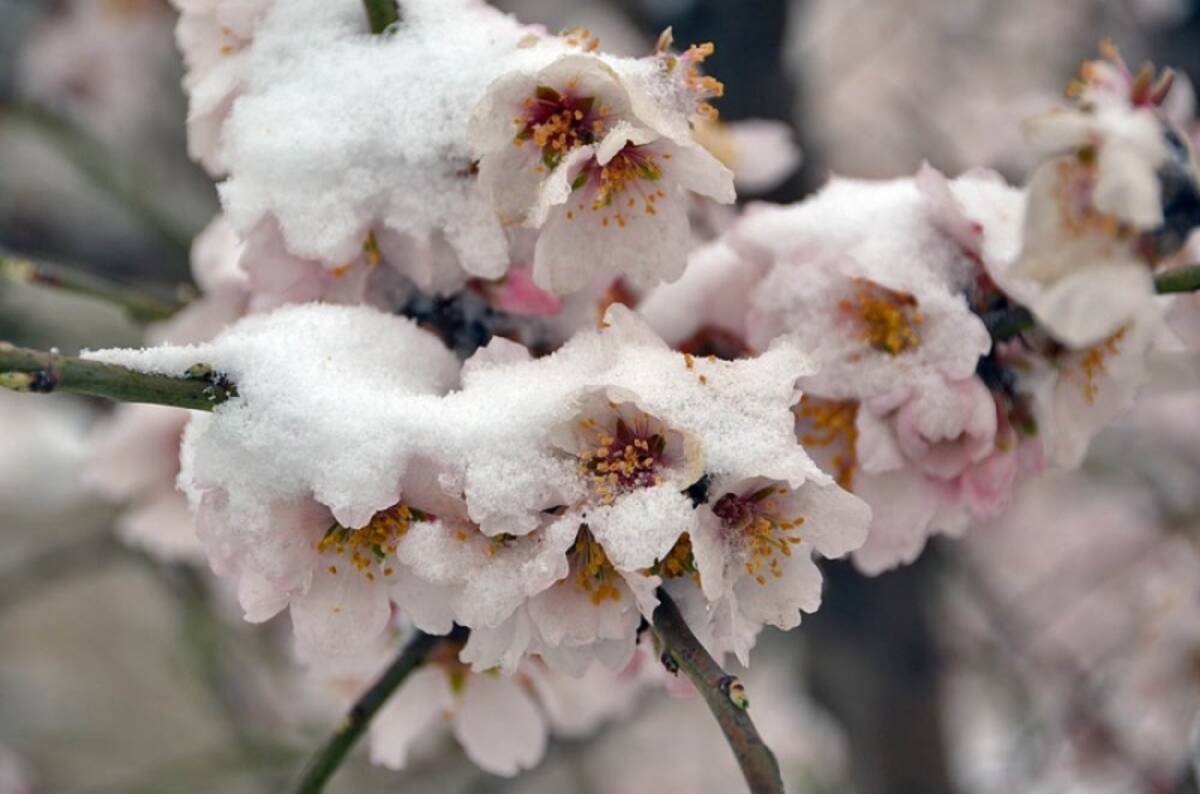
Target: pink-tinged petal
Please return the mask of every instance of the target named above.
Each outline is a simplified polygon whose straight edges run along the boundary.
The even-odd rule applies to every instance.
[[[459,703],[454,723],[454,733],[469,758],[482,769],[497,775],[511,777],[536,765],[545,753],[547,727],[534,702],[512,679],[493,674],[479,674],[469,677]]]
[[[741,191],[753,193],[763,193],[777,186],[795,171],[802,161],[802,153],[796,143],[792,127],[787,123],[762,119],[750,119],[729,123],[726,127],[733,144],[733,161],[725,163],[732,167],[736,187]]]
[[[413,672],[398,691],[391,697],[372,722],[369,743],[371,762],[393,770],[403,769],[407,764],[410,747],[452,711],[455,701],[446,671],[438,665],[430,665]]]
[[[787,495],[793,501],[791,511],[805,520],[798,530],[804,541],[818,553],[827,558],[837,558],[861,547],[868,536],[868,527],[872,522],[872,508],[858,495],[852,494],[833,484],[823,485],[808,483]]]
[[[925,161],[915,177],[915,183],[923,198],[935,224],[962,247],[964,251],[974,255],[980,255],[983,241],[983,228],[981,224],[967,217],[963,208],[953,193],[950,183],[942,173]]]
[[[692,252],[689,256],[687,269],[678,281],[655,288],[638,304],[638,311],[656,332],[672,345],[677,346],[692,337],[703,328],[717,328],[739,339],[745,338],[750,334],[749,327],[758,317],[750,312],[750,296],[766,271],[765,263],[755,258],[742,256],[722,239]],[[771,339],[778,335],[780,329],[756,329],[757,338]]]
[[[251,623],[262,623],[272,618],[288,606],[292,594],[286,590],[282,590],[254,571],[244,571],[238,581],[237,598],[244,612],[244,619]]]
[[[997,426],[997,413],[995,401],[990,392],[978,378],[973,377],[966,380],[923,388],[897,411],[895,424],[897,438],[907,458],[926,474],[944,479],[956,478],[970,463],[980,460],[993,451]]]
[[[736,200],[736,192],[734,188],[734,174],[704,148],[694,144],[685,146],[669,145],[665,147],[666,152],[671,155],[670,167],[672,176],[684,189],[724,204],[729,204]]]
[[[338,655],[353,653],[366,647],[387,628],[392,613],[386,586],[381,582],[371,580],[348,564],[335,574],[326,569],[317,569],[308,592],[292,601],[291,612],[294,629],[298,643],[317,654]]]
[[[537,287],[533,280],[531,268],[524,266],[515,266],[510,268],[500,285],[493,291],[495,307],[513,314],[525,316],[556,316],[562,309],[562,301],[555,295]]]
[[[190,416],[187,410],[151,405],[121,405],[108,420],[98,423],[92,438],[92,453],[84,473],[85,485],[108,498],[122,500],[145,495],[147,490],[173,490],[175,477],[179,468],[180,438]]]
[[[438,635],[448,634],[453,628],[455,620],[453,605],[457,590],[454,586],[427,582],[410,571],[407,566],[401,566],[387,579],[391,598],[417,628],[428,633]]]
[[[885,415],[881,415],[873,410],[870,403],[861,405],[855,416],[855,425],[857,433],[855,447],[859,468],[862,472],[870,474],[882,473],[902,468],[907,464],[907,460],[897,441],[892,424]]]
[[[931,523],[940,505],[940,499],[929,488],[921,475],[908,469],[887,474],[858,477],[855,493],[871,505],[873,517],[866,541],[863,546],[854,552],[853,559],[858,569],[869,575],[875,575],[896,566],[912,562],[924,547],[926,540],[933,531]]]
[[[723,537],[723,526],[721,520],[714,515],[710,509],[701,509],[699,513],[694,531],[691,535],[692,549],[703,592],[709,601],[716,601],[732,586],[733,582],[727,571],[728,554],[726,542]]]
[[[116,528],[125,541],[144,549],[154,558],[168,562],[187,562],[196,563],[204,561],[204,553],[197,536],[191,512],[184,496],[172,489],[165,489],[148,499],[130,508],[116,520]]]
[[[616,600],[607,599],[596,601],[592,592],[581,587],[571,576],[531,599],[528,608],[530,618],[544,642],[550,646],[587,644],[599,639],[615,639],[634,635],[641,618],[638,603],[622,580],[618,585],[619,596]]]
[[[477,673],[499,667],[507,676],[514,672],[533,639],[533,626],[525,610],[521,609],[514,613],[507,621],[495,628],[473,629],[459,656],[460,661],[471,666]]]
[[[769,624],[788,631],[800,624],[802,612],[814,612],[821,605],[822,577],[819,569],[813,561],[805,545],[794,547],[791,554],[781,557],[781,576],[767,576],[762,584],[749,577],[742,577],[735,588],[737,605],[743,617],[749,621],[759,624]]]
[[[667,197],[656,202],[653,216],[636,207],[623,216],[624,225],[603,216],[604,210],[593,210],[586,201],[581,210],[577,204],[557,211],[550,216],[542,230],[535,249],[534,278],[538,285],[561,294],[583,288],[597,273],[624,274],[635,287],[673,281],[681,275],[686,265],[686,253],[691,245],[686,203],[677,186],[664,184]]]
[[[963,473],[961,481],[961,491],[964,503],[975,517],[990,518],[999,514],[1009,501],[1019,467],[1019,457],[1016,438],[1009,441],[1010,448],[1003,452],[998,451],[970,467]]]

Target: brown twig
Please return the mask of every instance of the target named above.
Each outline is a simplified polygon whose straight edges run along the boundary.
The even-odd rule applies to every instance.
[[[748,713],[749,703],[743,687],[736,677],[728,675],[705,649],[687,625],[674,602],[663,590],[658,591],[660,603],[653,616],[653,629],[661,644],[663,662],[671,672],[684,672],[702,696],[719,725],[733,751],[752,794],[780,794],[784,791],[778,762],[769,747],[762,740]]]

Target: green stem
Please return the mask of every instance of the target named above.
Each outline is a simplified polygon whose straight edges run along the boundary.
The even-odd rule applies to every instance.
[[[369,23],[371,32],[375,34],[380,34],[399,20],[399,12],[396,0],[362,0]]]
[[[298,794],[318,794],[341,765],[351,750],[366,731],[375,715],[412,672],[422,665],[440,638],[417,631],[382,675],[355,703],[341,725],[312,758],[306,767],[299,783],[294,790]]]
[[[0,341],[0,387],[16,391],[37,393],[66,392],[91,395],[123,402],[146,403],[209,411],[215,406],[236,395],[236,387],[205,365],[198,364],[192,368],[189,375],[180,377],[140,372],[116,365],[87,360],[54,352],[25,349]]]
[[[1165,271],[1156,276],[1155,281],[1156,291],[1160,294],[1170,294],[1200,290],[1200,265],[1191,265]]]
[[[784,790],[778,763],[770,748],[763,742],[748,714],[749,704],[742,686],[736,677],[728,675],[705,649],[687,625],[677,607],[667,593],[660,589],[658,595],[660,603],[653,616],[653,629],[661,644],[663,663],[674,672],[683,671],[704,699],[726,737],[752,794],[783,794]]]
[[[127,285],[121,284],[75,269],[29,259],[0,249],[0,278],[14,283],[49,287],[102,300],[124,309],[130,318],[136,322],[149,322],[165,320],[182,308],[182,304]]]

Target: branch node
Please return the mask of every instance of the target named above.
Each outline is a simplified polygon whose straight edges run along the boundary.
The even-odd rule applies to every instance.
[[[749,700],[745,690],[744,686],[736,676],[726,675],[719,681],[718,688],[729,700],[736,707],[744,711],[749,708]]]

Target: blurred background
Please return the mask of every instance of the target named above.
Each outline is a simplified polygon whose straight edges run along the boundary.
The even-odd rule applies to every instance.
[[[825,604],[795,632],[763,636],[746,679],[760,729],[783,763],[790,791],[907,794],[1034,792],[1198,792],[1189,751],[1200,690],[1200,395],[1148,395],[1130,420],[1101,438],[1083,471],[1031,484],[1002,521],[932,545],[914,566],[868,580],[843,563],[828,564]],[[100,499],[81,485],[95,445],[90,430],[109,407],[83,400],[0,394],[0,792],[265,792],[281,790],[338,714],[295,697],[297,672],[280,638],[287,626],[247,627],[198,565],[153,563],[112,531],[123,505]],[[793,202],[819,187],[830,173],[868,177],[911,175],[924,159],[950,174],[988,165],[1018,183],[1026,174],[1019,120],[1050,105],[1103,36],[1113,37],[1128,61],[1171,65],[1194,80],[1200,75],[1200,4],[1181,0],[510,0],[495,4],[552,30],[587,27],[614,53],[643,53],[669,25],[678,43],[716,42],[708,70],[726,84],[722,119],[771,118],[793,125],[804,165],[762,199]],[[188,246],[218,208],[211,181],[187,159],[180,60],[173,42],[174,11],[161,0],[0,0],[0,259],[15,253],[134,284],[167,302],[188,296]],[[554,740],[541,767],[513,781],[490,777],[471,766],[452,742],[433,742],[404,774],[373,769],[357,757],[331,787],[346,792],[729,792],[741,789],[734,761],[700,703],[647,692],[628,717],[586,738]],[[104,302],[0,278],[0,340],[64,350],[141,343],[144,328]]]

